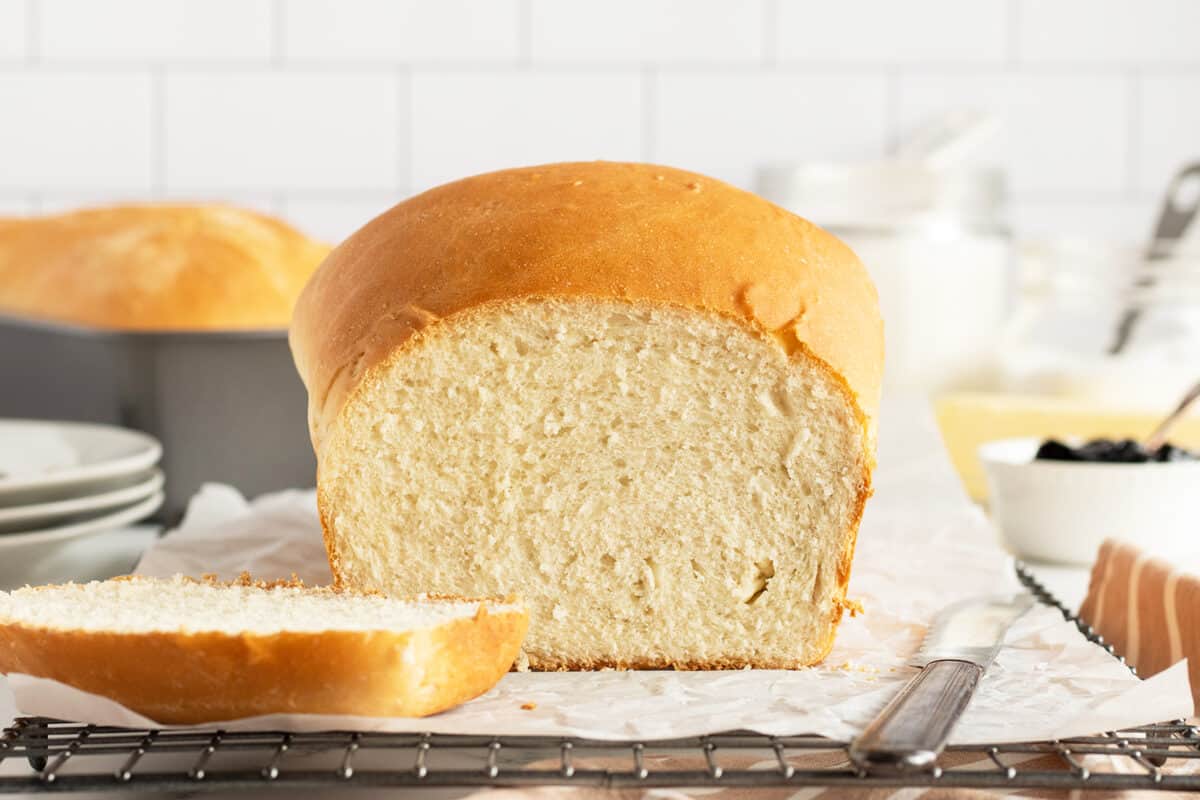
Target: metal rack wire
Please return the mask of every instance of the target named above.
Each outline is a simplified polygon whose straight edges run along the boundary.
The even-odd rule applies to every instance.
[[[0,792],[124,790],[128,791],[285,790],[326,787],[387,787],[406,788],[565,785],[616,787],[859,787],[912,786],[1008,789],[1150,789],[1200,791],[1200,728],[1178,721],[1060,741],[949,748],[931,772],[912,775],[877,775],[858,772],[847,759],[846,743],[815,736],[772,737],[743,732],[666,741],[612,742],[574,738],[462,736],[352,732],[293,733],[273,732],[230,732],[205,728],[152,731],[95,726],[37,718],[21,718],[0,735]],[[1073,616],[1019,564],[1018,577],[1041,601],[1059,609],[1090,640],[1113,651],[1087,624]]]

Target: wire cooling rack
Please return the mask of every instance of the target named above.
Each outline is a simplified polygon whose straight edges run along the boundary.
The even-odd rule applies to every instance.
[[[899,776],[862,773],[850,765],[845,742],[814,736],[772,737],[743,732],[666,741],[612,742],[574,738],[457,736],[431,734],[232,732],[203,728],[152,731],[95,726],[37,718],[20,718],[0,736],[0,792],[249,790],[372,787],[408,788],[561,785],[604,787],[913,787],[1019,789],[1148,789],[1200,791],[1200,730],[1183,720],[1059,741],[948,748],[932,771]],[[1113,648],[1046,591],[1021,564],[1016,565],[1019,578],[1039,600],[1060,610],[1088,639],[1112,652]]]

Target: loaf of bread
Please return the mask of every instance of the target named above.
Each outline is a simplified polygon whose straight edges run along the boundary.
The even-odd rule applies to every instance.
[[[473,177],[413,197],[375,219],[333,251],[298,301],[289,339],[309,393],[311,430],[318,459],[318,497],[329,557],[340,586],[396,592],[521,593],[530,607],[531,627],[523,652],[534,669],[799,667],[826,656],[842,614],[859,520],[870,489],[883,343],[875,290],[854,253],[831,235],[756,196],[697,174],[642,164],[572,163],[511,170]]]
[[[145,330],[285,328],[300,290],[329,249],[280,221],[258,213],[219,205],[128,205],[77,211],[53,216],[0,219],[0,313],[113,329]]]
[[[276,713],[342,714],[368,716],[424,716],[458,705],[491,689],[512,666],[529,620],[522,606],[513,600],[428,599],[400,600],[289,583],[255,583],[246,578],[233,582],[139,578],[28,588],[0,594],[0,671],[52,679],[107,697],[162,724],[194,724]]]

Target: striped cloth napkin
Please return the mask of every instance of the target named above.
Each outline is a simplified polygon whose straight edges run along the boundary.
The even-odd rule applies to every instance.
[[[1156,674],[1184,658],[1188,659],[1193,698],[1200,701],[1200,573],[1194,574],[1153,556],[1131,544],[1115,540],[1108,540],[1103,543],[1092,571],[1088,592],[1079,615],[1134,666],[1142,678]]]

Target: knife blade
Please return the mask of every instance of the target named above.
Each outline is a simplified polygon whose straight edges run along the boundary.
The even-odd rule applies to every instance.
[[[972,598],[950,606],[938,614],[910,663],[921,670],[852,743],[849,749],[850,758],[859,769],[878,772],[910,772],[932,769],[954,726],[967,706],[983,674],[994,660],[1011,625],[1036,603],[1031,595],[1024,593],[1011,596]]]

